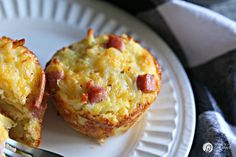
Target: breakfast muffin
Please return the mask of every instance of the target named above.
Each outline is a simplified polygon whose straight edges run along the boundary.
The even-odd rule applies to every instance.
[[[9,129],[13,127],[14,126],[14,122],[12,120],[0,113],[0,157],[4,156],[4,152],[5,142],[8,138],[8,133]]]
[[[76,130],[86,135],[99,139],[103,139],[110,136],[119,134],[124,132],[134,125],[155,100],[160,89],[161,79],[161,70],[160,66],[148,50],[144,48],[131,37],[126,35],[119,36],[115,35],[102,35],[94,37],[92,29],[89,29],[86,38],[79,42],[63,48],[56,53],[48,63],[46,68],[47,90],[51,96],[59,113],[70,126]]]
[[[0,40],[0,112],[2,113],[11,119],[16,123],[16,126],[11,129],[9,133],[10,138],[14,139],[30,146],[36,147],[39,145],[41,136],[42,120],[46,106],[45,100],[42,104],[43,95],[45,87],[45,74],[36,57],[30,50],[23,46],[25,41],[24,39],[18,40],[13,40],[7,37],[2,37]]]

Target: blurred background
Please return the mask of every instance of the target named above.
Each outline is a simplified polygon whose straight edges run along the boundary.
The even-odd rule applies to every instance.
[[[186,1],[194,3],[205,7],[215,11],[231,19],[236,21],[236,0],[186,0]]]

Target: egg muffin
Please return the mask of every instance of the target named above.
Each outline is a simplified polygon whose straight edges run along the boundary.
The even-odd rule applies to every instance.
[[[0,157],[3,156],[4,156],[5,141],[9,138],[8,133],[9,129],[13,127],[14,125],[15,127],[15,123],[12,120],[0,113]]]
[[[148,50],[143,47],[131,37],[124,34],[120,36],[110,34],[106,34],[95,37],[92,29],[89,29],[86,38],[79,42],[73,44],[58,51],[47,64],[46,69],[46,76],[47,82],[46,89],[50,94],[59,113],[70,126],[79,132],[97,139],[102,139],[125,132],[127,130],[136,123],[153,102],[156,98],[160,90],[161,80],[161,70],[160,66]]]
[[[0,40],[0,111],[15,122],[16,126],[11,129],[9,133],[10,138],[14,139],[30,146],[35,147],[39,145],[41,137],[41,132],[43,115],[46,108],[46,103],[42,101],[44,93],[45,85],[45,75],[43,70],[40,65],[38,60],[34,54],[24,46],[25,41],[24,39],[18,40],[13,40],[7,37],[2,37]]]

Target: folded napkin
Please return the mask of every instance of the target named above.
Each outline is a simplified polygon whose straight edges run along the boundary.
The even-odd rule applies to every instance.
[[[117,5],[133,14],[148,25],[168,43],[184,65],[190,79],[194,92],[197,114],[197,122],[194,140],[189,156],[192,157],[203,157],[207,156],[222,157],[236,157],[236,23],[216,13],[202,7],[183,1],[151,0],[128,1],[116,0],[108,0],[113,4]]]

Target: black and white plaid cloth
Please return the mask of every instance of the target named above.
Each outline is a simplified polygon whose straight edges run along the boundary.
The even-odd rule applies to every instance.
[[[182,62],[189,76],[194,92],[197,114],[197,120],[196,131],[193,144],[189,156],[192,157],[236,157],[236,23],[220,15],[209,10],[184,1],[150,0],[140,0],[136,1],[122,0],[108,0],[111,2],[130,12],[148,25],[167,42]],[[205,143],[211,143],[214,149],[209,153],[202,150]]]

